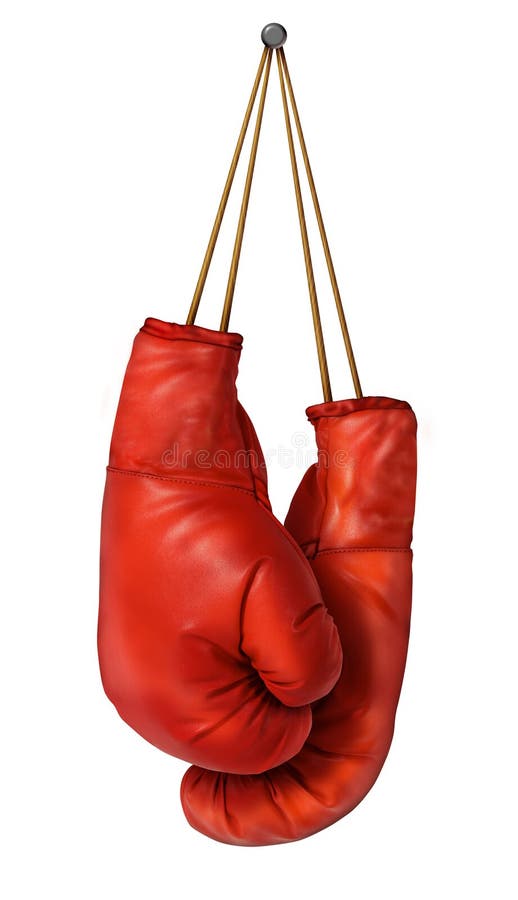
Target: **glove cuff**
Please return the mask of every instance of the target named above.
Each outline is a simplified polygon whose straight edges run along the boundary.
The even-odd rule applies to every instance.
[[[404,550],[410,548],[415,498],[416,466],[416,419],[408,403],[385,397],[368,397],[317,404],[306,411],[315,428],[318,451],[318,462],[308,470],[292,502],[286,522],[287,527],[310,556],[323,551],[370,549]]]
[[[416,465],[416,419],[408,403],[384,397],[369,397],[328,403],[311,408],[311,419],[315,427],[319,456],[318,466],[326,483],[326,502],[320,535],[319,550],[338,548],[373,548],[404,549],[410,547],[415,499]]]
[[[235,383],[242,343],[242,335],[216,331],[193,325],[183,325],[147,318],[135,339],[125,376],[115,422],[110,453],[110,467],[162,477],[214,482],[254,490],[254,479],[242,425]]]

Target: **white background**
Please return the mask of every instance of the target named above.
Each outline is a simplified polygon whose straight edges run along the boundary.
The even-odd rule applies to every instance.
[[[518,208],[518,14],[515,2],[469,0],[239,3],[112,0],[29,2],[1,3],[0,48],[3,529],[1,640],[2,691],[2,892],[7,900],[22,898],[315,898],[515,897],[516,741],[516,498],[515,386]],[[111,425],[131,341],[146,315],[183,322],[261,50],[259,29],[273,18],[290,31],[286,48],[365,390],[410,400],[420,421],[420,464],[415,536],[415,603],[409,660],[392,752],[376,787],[355,812],[325,832],[298,844],[260,850],[214,844],[189,828],[181,813],[177,789],[185,765],[148,746],[121,722],[101,691],[95,649],[99,517]],[[313,444],[303,410],[321,397],[276,73],[273,69],[231,326],[245,335],[239,389],[270,459],[271,494],[277,514],[283,516],[307,461],[278,454]],[[320,252],[313,243],[335,398],[350,396],[351,388]],[[237,207],[234,197],[198,323],[217,328]]]

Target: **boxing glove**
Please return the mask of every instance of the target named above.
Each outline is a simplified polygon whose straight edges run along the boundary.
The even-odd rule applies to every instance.
[[[293,759],[259,776],[217,775],[194,766],[186,772],[180,789],[184,812],[191,825],[208,836],[227,843],[249,845],[275,844],[304,838],[332,824],[355,807],[374,784],[388,752],[405,665],[411,609],[411,542],[416,480],[416,420],[408,403],[376,397],[320,404],[307,410],[316,430],[318,462],[307,471],[295,495],[285,523],[311,562],[327,606],[338,626],[345,660],[341,677],[329,696],[313,705],[313,727],[304,748]]]
[[[258,773],[289,759],[301,748],[312,726],[311,702],[328,693],[340,675],[342,656],[337,630],[322,601],[316,580],[299,546],[270,512],[263,458],[253,429],[237,398],[235,383],[241,347],[241,336],[147,319],[135,340],[125,376],[113,432],[102,514],[100,599],[98,637],[99,660],[104,689],[123,719],[138,733],[165,752],[207,768],[238,773]]]

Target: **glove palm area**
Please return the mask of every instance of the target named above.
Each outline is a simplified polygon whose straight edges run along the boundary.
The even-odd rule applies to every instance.
[[[101,584],[98,636],[99,659],[104,689],[123,719],[143,737],[165,752],[209,769],[238,773],[258,773],[287,760],[300,750],[312,726],[311,703],[331,690],[341,671],[342,653],[335,625],[324,607],[316,580],[298,545],[273,516],[269,507],[263,461],[254,431],[237,398],[235,383],[241,346],[241,336],[147,319],[135,340],[125,376],[114,427],[103,506],[101,545]],[[254,456],[249,453],[252,442],[258,449]]]
[[[185,815],[194,828],[221,842],[246,845],[274,844],[301,839],[328,826],[352,810],[373,786],[390,747],[406,659],[411,607],[411,542],[416,480],[416,421],[409,404],[382,397],[324,403],[307,410],[315,427],[319,454],[317,463],[307,471],[293,499],[285,524],[309,558],[325,601],[338,627],[344,654],[343,673],[330,695],[313,706],[313,728],[304,748],[293,759],[261,775],[241,776],[214,774],[193,766],[184,776],[181,793]]]

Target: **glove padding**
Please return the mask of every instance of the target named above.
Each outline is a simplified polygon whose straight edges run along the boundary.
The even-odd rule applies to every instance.
[[[237,398],[235,383],[241,346],[241,336],[148,319],[136,338],[126,373],[113,432],[102,515],[100,608],[98,642],[103,687],[123,719],[147,740],[168,753],[207,768],[238,773],[259,773],[288,759],[300,750],[312,726],[311,703],[329,692],[340,675],[342,656],[337,630],[322,601],[314,575],[299,546],[270,512],[263,459],[254,431]]]
[[[296,492],[285,523],[310,560],[325,601],[337,625],[343,647],[344,663],[342,675],[330,695],[313,706],[313,727],[303,750],[290,761],[261,775],[243,776],[217,774],[193,767],[186,772],[180,789],[184,812],[191,825],[211,838],[231,844],[266,845],[302,839],[332,824],[352,810],[373,786],[388,753],[405,665],[411,609],[411,543],[416,473],[416,421],[409,404],[384,397],[321,404],[307,411],[315,427],[319,454],[318,463],[309,469]]]

